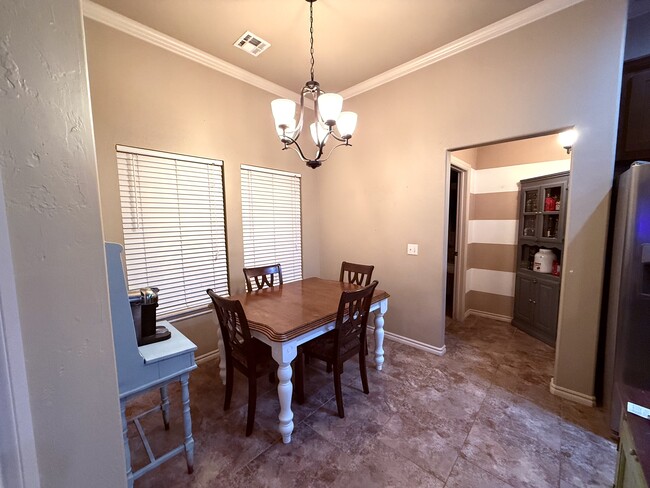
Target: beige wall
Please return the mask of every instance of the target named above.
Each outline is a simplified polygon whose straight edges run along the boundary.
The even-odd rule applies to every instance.
[[[124,455],[113,342],[112,338],[103,240],[80,4],[77,0],[50,2],[9,0],[0,3],[0,28],[3,38],[0,48],[0,63],[3,67],[0,107],[3,123],[0,132],[0,170],[3,186],[7,221],[19,314],[19,318],[3,325],[22,334],[40,482],[43,487],[117,487],[126,485]],[[10,460],[4,453],[12,447],[2,438],[1,472]],[[20,467],[33,473],[26,478],[27,486],[38,486],[29,481],[37,467],[30,463]],[[0,280],[8,279],[8,269],[1,269]],[[23,432],[26,437],[19,442],[29,442],[31,433]]]
[[[625,0],[587,0],[575,6],[347,101],[361,115],[353,149],[340,153],[320,171],[322,218],[321,264],[323,275],[333,277],[341,258],[373,263],[381,287],[391,293],[390,308],[386,316],[386,330],[440,347],[444,344],[444,289],[445,267],[447,150],[547,132],[574,125],[581,133],[573,152],[572,176],[574,183],[570,199],[555,376],[557,385],[590,396],[593,392],[607,218],[614,157],[626,6]],[[419,243],[420,256],[407,256],[406,243]]]
[[[590,396],[593,390],[602,270],[605,236],[613,163],[625,13],[625,0],[589,0],[347,101],[347,105],[361,115],[352,148],[340,150],[321,169],[303,172],[303,205],[305,274],[337,278],[341,260],[373,263],[380,286],[392,295],[386,330],[438,347],[444,345],[444,289],[446,210],[447,150],[537,134],[576,125],[582,135],[572,154],[575,184],[570,200],[555,379],[558,385]],[[281,152],[269,128],[273,120],[265,109],[273,96],[103,26],[87,20],[91,83],[106,236],[110,239],[121,239],[113,146],[117,143],[225,159],[228,236],[232,291],[237,291],[242,261],[238,164],[258,164],[294,170],[302,167],[291,153]],[[214,348],[211,318],[198,324],[180,324],[190,337],[205,345],[199,352]],[[420,243],[420,256],[406,256],[406,243]],[[430,286],[422,287],[422,276]]]
[[[245,163],[302,173],[303,245],[303,272],[305,277],[320,275],[318,173],[302,164],[293,151],[281,151],[281,145],[274,133],[270,102],[275,96],[93,21],[85,20],[88,59],[101,192],[102,214],[106,240],[123,242],[115,150],[115,144],[120,144],[224,160],[227,237],[231,293],[243,291],[243,254],[240,185],[240,165]],[[216,323],[211,313],[174,324],[199,346],[197,356],[216,350]]]
[[[507,321],[512,319],[514,306],[515,275],[517,267],[517,235],[519,211],[519,182],[523,179],[570,170],[570,159],[564,148],[557,142],[557,134],[482,146],[475,148],[474,165],[471,176],[469,223],[470,241],[467,250],[467,271],[465,275],[466,291],[465,307],[467,312],[481,314]],[[453,151],[452,156],[460,157],[469,151]]]

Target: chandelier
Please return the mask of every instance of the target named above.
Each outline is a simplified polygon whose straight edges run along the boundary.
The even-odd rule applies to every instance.
[[[290,148],[294,149],[299,156],[309,167],[314,169],[318,167],[329,158],[333,150],[340,146],[350,146],[349,141],[355,129],[357,120],[357,114],[353,112],[342,112],[343,97],[335,93],[326,93],[322,91],[318,82],[314,80],[314,49],[313,26],[313,3],[317,0],[305,0],[309,3],[310,13],[310,52],[311,58],[310,81],[307,81],[301,91],[300,100],[300,110],[298,122],[296,124],[296,103],[288,99],[277,99],[272,101],[271,106],[277,133],[283,145],[283,150]],[[314,158],[307,157],[298,142],[303,127],[305,98],[311,98],[313,102],[313,121],[310,125],[310,131],[312,139],[316,147]],[[332,138],[340,143],[330,149],[328,154],[324,156],[326,144]],[[335,126],[339,135],[333,131]]]

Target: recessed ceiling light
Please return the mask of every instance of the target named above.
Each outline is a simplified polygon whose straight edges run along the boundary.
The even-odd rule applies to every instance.
[[[236,47],[243,50],[252,55],[256,57],[264,51],[269,47],[270,47],[270,43],[262,39],[258,36],[247,30],[233,45]]]

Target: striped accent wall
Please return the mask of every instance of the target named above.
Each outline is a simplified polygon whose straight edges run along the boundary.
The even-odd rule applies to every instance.
[[[570,159],[557,143],[555,136],[546,136],[541,138],[500,144],[478,148],[476,162],[472,167],[468,232],[467,267],[465,277],[466,313],[476,313],[504,320],[511,320],[513,315],[515,278],[517,258],[517,244],[519,181],[528,178],[570,170]]]

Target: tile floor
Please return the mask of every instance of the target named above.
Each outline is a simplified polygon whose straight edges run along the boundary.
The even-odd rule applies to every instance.
[[[363,395],[355,361],[346,362],[343,391],[346,417],[341,420],[336,414],[333,384],[322,363],[315,361],[307,369],[305,405],[295,407],[293,442],[284,446],[276,429],[279,406],[274,386],[264,376],[258,381],[259,394],[255,429],[251,438],[244,437],[247,390],[244,378],[237,373],[231,410],[223,412],[224,389],[218,378],[218,363],[213,360],[200,365],[190,378],[191,406],[195,443],[195,471],[188,476],[183,455],[179,455],[136,481],[136,487],[384,487],[579,487],[612,487],[616,453],[602,410],[580,406],[549,394],[554,350],[506,323],[472,317],[462,323],[450,322],[447,331],[447,355],[439,357],[393,341],[385,341],[386,360],[383,372],[369,368],[370,395]],[[182,442],[179,388],[173,387],[170,392],[172,403],[172,427],[165,433],[159,414],[152,413],[142,421],[155,449]],[[131,428],[133,458],[136,468],[144,463],[144,451]],[[129,408],[131,414],[158,400],[154,393]]]

